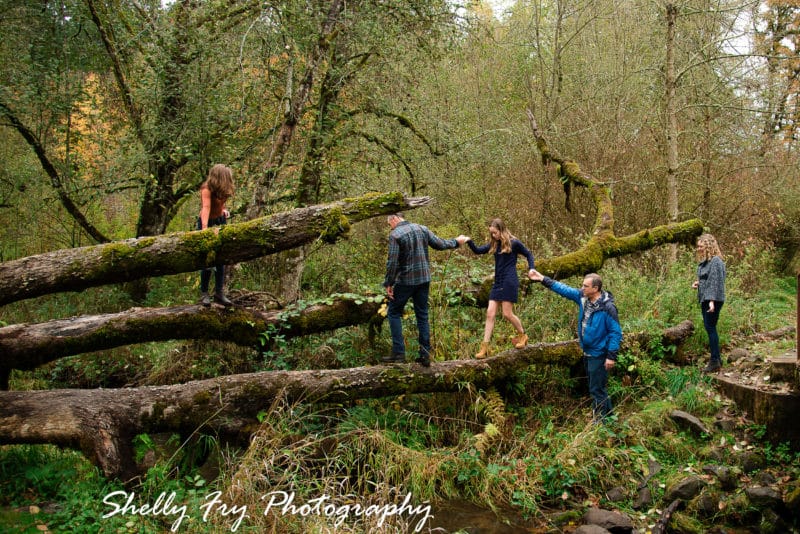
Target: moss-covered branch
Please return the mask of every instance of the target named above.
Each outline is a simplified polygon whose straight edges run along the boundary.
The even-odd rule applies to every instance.
[[[352,223],[378,216],[422,206],[430,202],[429,197],[407,198],[400,193],[375,193],[331,203],[301,208],[241,223],[198,231],[173,233],[160,236],[132,239],[93,246],[61,250],[0,263],[0,305],[50,293],[82,290],[89,287],[124,282],[149,277],[193,271],[219,263],[230,264],[248,260],[304,245],[317,239],[332,243],[348,231]]]
[[[558,279],[600,271],[607,259],[644,251],[667,243],[690,243],[703,232],[703,222],[697,219],[650,228],[625,237],[616,237],[614,229],[614,208],[609,185],[596,180],[582,170],[577,163],[561,156],[550,147],[538,126],[532,111],[527,112],[537,148],[540,153],[543,165],[557,164],[559,171],[559,176],[566,186],[576,186],[588,189],[596,206],[597,214],[591,236],[579,249],[558,257],[541,259],[536,259],[537,270],[553,278]],[[480,306],[486,306],[494,277],[488,277],[472,290],[465,292],[468,296],[468,301]],[[527,280],[522,276],[523,284]]]
[[[162,308],[136,308],[118,313],[54,320],[37,324],[20,324],[0,328],[0,381],[11,369],[30,370],[62,357],[138,343],[182,339],[211,339],[231,342],[243,346],[258,347],[260,333],[269,331],[286,339],[368,322],[376,316],[383,297],[342,296],[337,298],[332,297],[321,303],[299,304],[285,310],[265,312],[240,308],[228,309],[190,305]]]

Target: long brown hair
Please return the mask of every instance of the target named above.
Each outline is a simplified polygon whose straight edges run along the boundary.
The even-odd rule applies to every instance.
[[[717,256],[723,259],[722,254],[717,241],[714,236],[708,233],[705,233],[698,237],[697,242],[698,246],[701,247],[696,253],[698,262],[709,261],[713,256]]]
[[[509,231],[502,220],[499,218],[495,218],[490,222],[489,227],[497,229],[501,236],[497,240],[492,237],[490,232],[490,246],[489,253],[496,253],[499,244],[500,253],[507,253],[511,252],[511,241],[514,237]]]
[[[207,187],[210,191],[212,196],[220,200],[225,201],[233,195],[235,187],[233,183],[232,170],[228,167],[222,164],[216,164],[210,169],[207,180],[200,188]]]

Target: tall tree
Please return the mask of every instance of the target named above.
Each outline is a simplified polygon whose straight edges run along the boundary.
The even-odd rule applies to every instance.
[[[82,166],[73,149],[78,141],[73,123],[74,103],[86,95],[85,76],[94,69],[102,67],[102,57],[96,44],[96,34],[86,27],[88,15],[79,2],[48,3],[4,1],[1,7],[0,30],[6,36],[0,48],[3,68],[0,68],[0,124],[14,131],[32,150],[61,206],[94,241],[103,242],[108,240],[104,233],[86,214],[87,195],[82,194]]]
[[[276,117],[272,144],[252,183],[252,199],[247,208],[247,216],[252,217],[290,202],[299,207],[329,199],[349,190],[364,190],[363,180],[346,179],[355,159],[364,158],[365,151],[374,160],[400,160],[403,169],[411,176],[409,192],[414,195],[413,169],[400,147],[403,135],[419,140],[427,138],[411,117],[396,109],[390,95],[382,86],[392,79],[391,73],[412,68],[412,61],[425,62],[442,45],[437,41],[453,24],[452,7],[440,0],[381,2],[346,3],[338,0],[317,3],[310,12],[307,4],[289,0],[271,5],[264,30],[271,35],[269,42],[282,44],[279,49],[265,48],[265,55],[274,74],[273,87],[280,100],[280,108],[271,114]],[[295,249],[271,261],[277,288],[285,301],[298,299],[305,255],[305,249]],[[384,187],[385,179],[371,185]]]

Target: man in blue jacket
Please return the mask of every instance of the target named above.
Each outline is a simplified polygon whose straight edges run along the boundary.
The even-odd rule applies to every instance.
[[[545,276],[534,270],[529,275],[530,279],[539,282],[561,296],[578,303],[578,339],[584,355],[584,361],[589,383],[589,391],[593,399],[593,409],[596,420],[605,418],[612,413],[612,405],[607,392],[608,371],[614,367],[622,338],[622,333],[618,318],[618,314],[612,294],[602,290],[602,278],[597,274],[589,274],[584,277],[581,289],[574,288]]]

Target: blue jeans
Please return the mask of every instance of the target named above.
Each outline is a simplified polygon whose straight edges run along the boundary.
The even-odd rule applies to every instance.
[[[584,356],[584,362],[588,378],[589,392],[593,400],[593,410],[595,419],[600,420],[611,414],[612,410],[612,404],[607,392],[608,373],[605,367],[605,357],[594,357]]]
[[[710,300],[701,302],[701,310],[703,319],[704,327],[708,335],[710,352],[711,353],[710,360],[710,364],[717,364],[721,365],[721,357],[719,343],[719,338],[717,330],[717,324],[721,310],[723,306],[724,302],[714,301],[715,309],[711,314],[708,310]]]
[[[387,315],[392,338],[392,353],[398,355],[405,355],[405,345],[402,330],[402,316],[406,303],[411,299],[413,303],[419,337],[419,353],[421,358],[429,358],[431,348],[430,343],[430,330],[428,312],[429,283],[415,285],[409,285],[395,284],[394,289],[394,298],[388,304]]]

